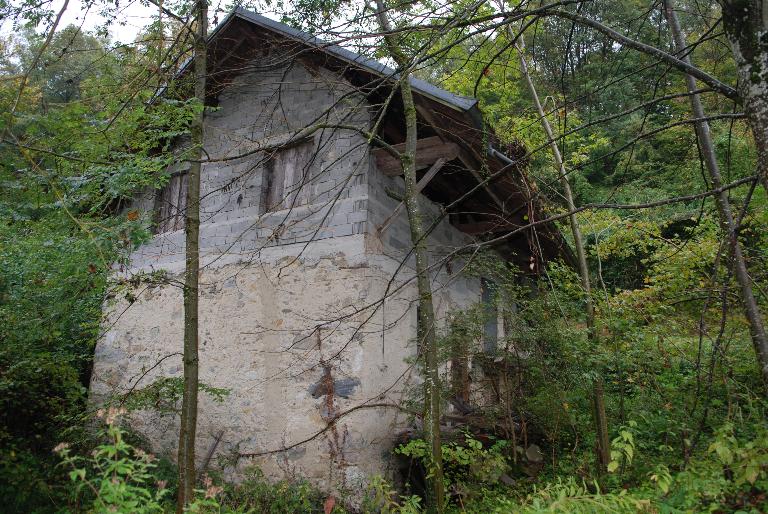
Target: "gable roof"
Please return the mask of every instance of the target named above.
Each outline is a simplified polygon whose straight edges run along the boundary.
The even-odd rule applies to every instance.
[[[494,148],[494,135],[485,126],[476,99],[455,94],[410,75],[409,80],[413,90],[420,121],[419,137],[435,135],[452,141],[461,147],[462,158],[453,165],[454,171],[442,170],[421,192],[430,199],[445,204],[461,197],[466,191],[476,187],[481,178],[479,169],[500,175],[457,206],[457,228],[477,236],[495,235],[528,225],[529,220],[542,219],[540,201],[535,192],[537,187],[525,177],[525,150],[520,146],[510,148],[515,155],[511,158]],[[382,87],[391,88],[398,81],[398,72],[377,61],[355,53],[336,44],[329,43],[307,33],[253,12],[238,7],[226,16],[208,36],[211,57],[207,64],[217,78],[213,81],[225,87],[232,76],[239,74],[242,68],[227,69],[226,61],[238,52],[254,52],[254,34],[274,36],[297,44],[323,60],[324,65],[330,66],[361,85],[361,89],[373,94]],[[524,270],[543,259],[563,256],[569,262],[574,262],[571,252],[555,225],[546,225],[534,230],[527,230],[506,241],[497,250],[515,260]],[[392,135],[384,138],[391,144],[401,143],[405,137],[395,128]],[[179,76],[191,71],[192,59],[182,65]],[[397,107],[389,104],[386,110],[395,112],[394,117],[397,122]],[[456,168],[465,168],[464,172],[456,174]]]
[[[234,18],[241,18],[255,25],[321,51],[354,66],[380,76],[396,79],[398,75],[395,70],[377,61],[355,53],[338,45],[326,42],[310,34],[238,6],[222,20],[209,35],[212,40],[218,33],[224,30]],[[410,76],[409,81],[413,89],[418,93],[438,101],[459,111],[468,111],[477,105],[477,99],[455,94],[438,87],[426,81]]]

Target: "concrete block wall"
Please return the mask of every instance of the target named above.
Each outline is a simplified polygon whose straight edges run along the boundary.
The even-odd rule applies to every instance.
[[[290,67],[240,75],[219,97],[219,105],[208,117],[206,124],[206,150],[215,162],[204,165],[201,187],[201,252],[217,260],[223,254],[252,254],[264,248],[367,233],[378,238],[376,230],[394,210],[399,202],[388,196],[385,190],[403,191],[402,177],[388,177],[378,171],[365,139],[358,131],[325,127],[310,136],[316,149],[311,168],[311,177],[304,187],[309,189],[309,203],[265,214],[261,204],[264,187],[263,180],[268,153],[255,151],[265,145],[283,140],[296,131],[319,124],[341,123],[367,129],[371,121],[366,100],[349,85],[328,70],[306,67],[295,61]],[[183,260],[184,233],[180,230],[160,234],[134,254],[132,261],[135,269],[178,267]],[[396,260],[402,260],[410,249],[410,233],[404,209],[382,234],[378,246],[384,254]],[[471,238],[451,225],[446,218],[441,221],[428,240],[433,261],[438,262],[451,252],[470,242]],[[440,206],[423,197],[421,204],[427,222],[440,217]],[[151,194],[144,194],[138,208],[145,210],[155,207]]]
[[[369,177],[368,216],[371,233],[377,238],[382,253],[397,263],[407,259],[407,269],[413,270],[413,256],[408,257],[411,247],[410,230],[406,210],[402,209],[398,216],[390,222],[384,231],[377,231],[394,211],[400,202],[387,194],[387,190],[404,194],[404,182],[402,177],[386,176],[376,168],[375,160],[371,157],[371,172]],[[442,276],[450,276],[449,270],[453,269],[460,270],[463,265],[462,259],[453,258],[449,259],[452,253],[471,243],[473,239],[449,223],[448,217],[441,216],[441,206],[422,195],[420,201],[425,226],[431,226],[436,219],[438,223],[427,239],[431,265],[436,266],[434,280]]]
[[[205,147],[212,161],[203,166],[201,185],[201,253],[212,259],[224,254],[245,253],[249,255],[269,246],[285,245],[365,233],[368,229],[367,202],[370,159],[367,142],[359,131],[332,127],[341,124],[367,130],[370,120],[366,99],[339,77],[324,69],[306,67],[297,61],[288,67],[242,74],[219,95],[219,106],[206,117]],[[309,203],[266,213],[263,204],[265,166],[271,152],[256,150],[284,143],[301,130],[324,124],[308,136],[315,148],[310,167],[310,176],[303,188],[308,191]],[[184,230],[159,234],[131,257],[133,269],[176,269],[183,260]],[[155,204],[147,194],[136,206],[142,210],[151,210]]]

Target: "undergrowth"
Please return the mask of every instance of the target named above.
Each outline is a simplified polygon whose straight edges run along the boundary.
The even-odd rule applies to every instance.
[[[636,454],[627,451],[627,447],[636,448],[631,430],[614,438],[614,457],[620,462],[607,477],[597,480],[547,475],[534,479],[518,478],[513,485],[502,485],[498,477],[512,468],[506,440],[485,445],[467,435],[463,442],[444,445],[451,501],[448,513],[571,513],[622,512],[676,513],[719,512],[759,513],[768,510],[768,431],[762,422],[741,424],[726,422],[717,430],[708,446],[693,456],[680,469],[673,471],[665,464],[657,462],[651,472],[641,472],[634,468]],[[130,443],[128,435],[118,422],[124,411],[115,408],[99,413],[105,425],[99,436],[102,442],[86,455],[78,455],[68,443],[60,443],[54,450],[60,460],[59,466],[71,482],[66,505],[61,506],[60,512],[83,512],[158,513],[174,511],[175,487],[155,456]],[[402,495],[382,477],[372,477],[361,503],[324,494],[304,480],[269,481],[258,468],[251,468],[240,483],[228,483],[206,476],[202,478],[197,495],[187,512],[206,513],[365,513],[416,514],[423,511],[424,501],[417,495]],[[396,453],[418,460],[427,458],[422,440],[415,440],[397,448]]]

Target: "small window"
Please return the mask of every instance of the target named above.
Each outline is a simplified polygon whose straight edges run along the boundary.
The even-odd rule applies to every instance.
[[[187,196],[187,190],[188,174],[186,170],[172,174],[166,185],[158,191],[155,203],[156,227],[156,233],[161,233],[173,231],[184,228]]]
[[[262,213],[290,208],[310,203],[312,198],[310,193],[312,176],[311,172],[315,147],[311,139],[292,146],[275,151],[265,164],[261,209]]]
[[[496,352],[498,345],[498,313],[495,295],[495,284],[491,281],[481,277],[481,302],[483,310],[483,317],[484,321],[483,332],[483,350],[489,353]]]

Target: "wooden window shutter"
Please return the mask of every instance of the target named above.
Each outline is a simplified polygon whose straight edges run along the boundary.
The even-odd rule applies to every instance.
[[[313,159],[315,148],[312,139],[295,145],[275,151],[265,164],[265,177],[261,208],[262,213],[290,208],[311,203],[311,184],[313,164]]]
[[[498,313],[495,295],[495,286],[492,281],[485,278],[481,278],[481,301],[484,315],[483,338],[483,348],[485,352],[496,352],[498,345]]]

